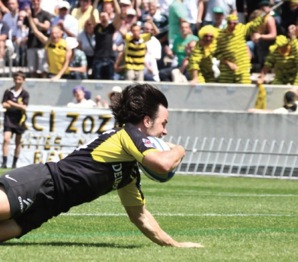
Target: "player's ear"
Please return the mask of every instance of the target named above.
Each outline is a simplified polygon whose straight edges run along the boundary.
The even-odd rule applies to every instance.
[[[152,119],[148,116],[145,116],[143,120],[143,122],[146,128],[148,128],[152,127],[153,123]]]

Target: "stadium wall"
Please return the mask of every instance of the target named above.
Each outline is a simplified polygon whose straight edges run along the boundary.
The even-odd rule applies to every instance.
[[[170,109],[167,140],[183,145],[187,152],[177,172],[188,174],[212,174],[246,176],[289,178],[298,179],[298,147],[297,143],[298,115],[269,113],[263,114],[250,113],[242,111],[210,110]],[[95,137],[97,132],[103,132],[113,126],[113,119],[109,109],[79,109],[65,107],[29,106],[27,124],[28,128],[23,139],[23,146],[19,166],[34,163],[43,163],[47,161],[56,161],[65,156],[77,147]],[[13,158],[13,140],[12,142],[9,160]],[[0,134],[0,144],[2,144],[2,127],[1,123]],[[1,114],[0,121],[3,122],[3,114]]]
[[[179,84],[167,82],[152,83],[165,93],[169,101],[169,108],[186,109],[226,110],[243,110],[245,111],[249,108],[253,107],[258,93],[258,88],[254,85],[218,84],[202,84],[195,86],[191,86],[187,84]],[[68,80],[61,80],[53,82],[48,79],[30,79],[28,78],[25,85],[31,96],[29,104],[34,105],[63,106],[73,100],[72,90],[73,86],[82,85],[92,92],[93,99],[97,95],[101,95],[103,99],[107,99],[107,96],[113,86],[117,85],[123,87],[132,83],[125,81],[106,81],[86,80],[82,81]],[[286,86],[279,86],[265,85],[267,93],[267,108],[270,109],[278,108],[282,105],[284,92],[290,87]],[[1,78],[0,83],[0,87],[3,91],[13,85],[12,78]]]

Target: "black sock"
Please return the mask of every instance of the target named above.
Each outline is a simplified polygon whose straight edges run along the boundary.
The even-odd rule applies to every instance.
[[[18,160],[18,157],[15,157],[14,155],[12,167],[16,167],[16,164]]]
[[[5,164],[6,166],[7,160],[7,156],[3,156],[3,160],[2,164],[4,165]]]

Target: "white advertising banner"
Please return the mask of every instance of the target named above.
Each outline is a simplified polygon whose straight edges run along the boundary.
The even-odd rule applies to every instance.
[[[48,161],[57,161],[63,158],[71,152],[77,147],[93,139],[99,134],[114,127],[114,119],[110,109],[101,109],[97,108],[93,109],[81,108],[53,107],[43,106],[28,106],[27,111],[27,119],[26,121],[27,129],[22,138],[22,147],[20,156],[16,167],[18,167],[34,163],[44,163]],[[10,151],[8,158],[8,167],[11,167],[14,151],[14,136],[11,140]],[[0,142],[2,146],[3,138],[3,113],[1,113],[1,125]],[[2,160],[2,149],[1,151],[1,162]]]

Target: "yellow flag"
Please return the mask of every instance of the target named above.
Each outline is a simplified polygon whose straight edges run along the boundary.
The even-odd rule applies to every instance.
[[[257,85],[258,89],[259,89],[257,98],[255,104],[254,108],[259,109],[266,109],[267,105],[266,90],[263,84],[259,84]]]

